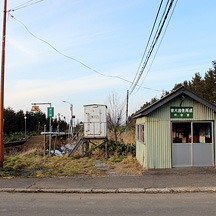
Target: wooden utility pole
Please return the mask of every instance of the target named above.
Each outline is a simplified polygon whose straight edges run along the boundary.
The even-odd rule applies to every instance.
[[[6,24],[7,6],[7,0],[4,0],[4,4],[3,19],[3,26],[2,43],[2,49],[1,66],[1,86],[0,111],[0,167],[3,167],[4,153],[3,135],[3,121],[4,103],[4,83],[5,59],[5,50],[6,32]]]
[[[127,97],[126,110],[126,133],[127,135],[127,131],[128,119],[128,104],[129,94],[129,90],[127,90]]]

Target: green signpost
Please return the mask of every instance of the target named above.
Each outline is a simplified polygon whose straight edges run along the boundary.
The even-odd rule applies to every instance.
[[[47,110],[47,117],[54,117],[54,107],[48,107]]]

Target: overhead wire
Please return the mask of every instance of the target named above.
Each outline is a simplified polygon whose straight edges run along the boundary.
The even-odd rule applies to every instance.
[[[31,32],[24,23],[17,19],[12,15],[9,13],[10,16],[15,20],[24,26],[28,33],[30,34],[37,39],[47,44],[48,45],[58,53],[63,56],[77,62],[92,71],[103,76],[109,77],[112,78],[116,78],[120,79],[129,83],[131,83],[131,85],[129,89],[133,86],[133,87],[130,94],[131,94],[136,86],[140,87],[138,89],[142,88],[161,92],[163,91],[159,90],[142,86],[142,85],[146,78],[150,69],[150,67],[141,85],[138,85],[138,83],[142,74],[137,77],[137,76],[142,64],[152,35],[160,12],[163,1],[164,0],[161,0],[161,2],[155,19],[149,38],[142,57],[141,61],[136,74],[133,81],[132,82],[126,79],[119,76],[116,76],[104,74],[97,71],[90,67],[84,63],[70,56],[66,55],[58,50],[52,45],[46,41],[38,37]],[[45,0],[40,0],[33,2],[35,0],[30,0],[14,8],[9,10],[8,12],[15,11],[41,2]],[[159,31],[157,38],[155,33],[155,35],[153,41],[156,38],[155,45],[153,42],[152,44],[150,48],[152,48],[152,50],[147,53],[151,55],[151,54],[156,43],[159,37],[162,30],[162,28],[160,28],[160,32],[159,30],[159,26],[156,32],[156,33]],[[165,31],[161,40],[158,48],[154,57],[155,58],[166,31],[165,29]],[[121,107],[125,106],[127,98],[123,102]],[[165,17],[162,27],[164,27],[163,26],[166,19]],[[125,111],[122,115],[123,115],[127,114],[126,113]],[[166,17],[168,15],[169,11],[169,9],[167,13]],[[172,0],[171,4],[172,6],[172,2],[175,0]],[[167,30],[168,25],[167,24],[166,28]],[[154,60],[154,58],[151,64],[151,66]],[[168,0],[167,5],[169,1],[170,0]],[[171,18],[172,17],[170,17],[169,22]],[[144,64],[145,66],[145,61]],[[143,66],[142,69],[143,71]],[[136,84],[135,82],[136,79]]]
[[[150,70],[155,58],[157,54],[159,49],[164,37],[166,32],[171,19],[177,3],[179,1],[177,0],[176,1],[176,2],[173,9],[169,19],[166,26],[163,34],[157,49],[152,61],[150,66],[143,80],[141,85],[142,85],[146,78]]]
[[[132,83],[132,81],[130,81],[122,77],[113,75],[108,75],[97,71],[91,67],[77,59],[67,55],[63,53],[53,46],[53,45],[46,41],[38,37],[30,31],[26,25],[22,22],[14,17],[14,15],[13,15],[9,12],[8,12],[12,18],[18,22],[25,28],[27,32],[35,38],[48,45],[49,46],[59,54],[63,56],[80,64],[90,70],[102,76],[108,77],[111,78],[116,78],[124,81],[130,83]],[[155,89],[146,87],[141,86],[143,87],[140,88],[142,88],[150,90],[162,92],[162,90]]]
[[[175,0],[171,0],[171,1],[168,8],[166,12],[166,15],[164,16],[162,24],[159,26],[158,27],[159,30],[157,31],[150,47],[144,63],[143,64],[143,65],[138,77],[137,77],[136,81],[133,86],[130,92],[131,95],[132,93],[138,84],[139,81],[143,73],[143,71],[144,71],[149,60],[151,55],[158,40],[164,26],[166,20],[171,9],[172,5],[174,1]]]
[[[36,1],[34,0],[30,0],[26,2],[19,5],[13,8],[15,9],[29,3],[33,1]]]
[[[133,82],[118,76],[109,75],[101,73],[97,71],[80,61],[70,56],[64,54],[58,50],[52,45],[46,41],[38,37],[31,32],[24,23],[17,19],[11,14],[9,13],[23,8],[28,7],[34,4],[44,1],[45,0],[41,0],[33,2],[33,0],[30,0],[9,10],[8,13],[12,18],[21,24],[22,24],[29,34],[30,34],[37,39],[47,44],[48,45],[58,53],[65,57],[75,61],[79,63],[90,70],[103,76],[109,77],[112,78],[116,78],[120,79],[129,83],[131,83],[131,87],[133,85],[136,78],[136,75],[135,77],[133,81]],[[162,5],[163,0],[161,0],[161,1],[154,24],[153,25],[152,31],[151,31],[149,40],[144,52],[139,68],[140,68],[142,63],[151,37],[157,20],[158,15]],[[141,88],[157,91],[162,92],[161,90],[154,89],[142,86],[138,86]],[[123,108],[126,104],[127,97],[123,102],[121,106],[123,110]],[[126,110],[122,115],[123,117],[126,113]],[[139,70],[138,68],[137,72],[137,74]],[[30,3],[31,2],[33,3]]]
[[[30,0],[26,2],[13,8],[14,9],[10,9],[8,12],[14,11],[13,12],[17,10],[25,8],[30,6],[41,2],[45,0],[39,0],[35,2],[31,3],[30,2],[34,1],[36,0]],[[29,2],[30,4],[28,4]]]
[[[157,34],[159,30],[159,28],[165,13],[169,0],[168,0],[166,4],[165,8],[160,20],[157,28],[153,39],[151,40],[154,41]],[[151,37],[149,37],[149,39],[147,43],[147,44],[146,48],[142,57],[142,59],[140,63],[136,74],[135,77],[136,78],[139,71],[142,63],[143,63],[144,56],[146,52],[147,46],[148,48],[149,41],[150,41]],[[159,14],[160,11],[158,10],[156,17],[157,18]],[[159,9],[161,8],[162,4],[160,4]],[[137,86],[135,85],[132,87],[134,88]],[[130,94],[131,95],[133,91],[131,91]],[[152,31],[150,35],[151,36],[153,31]],[[156,20],[157,19],[155,19],[154,24]],[[134,80],[133,83],[134,85]],[[162,1],[161,3],[163,3]]]
[[[147,72],[142,82],[138,87],[137,91],[132,95],[134,95],[138,92],[140,88],[143,84],[149,72],[154,61],[159,50],[161,44],[163,40],[169,24],[171,20],[173,14],[177,4],[178,0],[176,0],[176,2],[173,9],[167,24],[162,37],[159,44],[154,56]]]
[[[132,87],[137,76],[143,61],[144,57],[150,41],[152,34],[154,30],[155,25],[157,21],[158,16],[160,12],[161,7],[163,2],[163,0],[161,0],[161,2],[159,6],[155,20],[153,25],[152,28],[148,41],[143,54],[138,68],[135,76],[131,85],[129,89],[129,91],[131,87]]]
[[[174,0],[172,0],[169,6],[168,11],[166,6],[160,22],[158,26],[158,28],[156,32],[151,45],[149,49],[148,53],[144,62],[141,70],[138,77],[137,78],[135,83],[134,84],[134,85],[131,90],[130,94],[132,94],[132,93],[136,87],[136,86],[138,83],[143,73],[150,58],[156,44],[161,33],[165,22],[171,7]],[[167,4],[170,1],[168,0]],[[166,16],[165,13],[165,11],[166,12]],[[167,10],[167,13],[166,11]]]

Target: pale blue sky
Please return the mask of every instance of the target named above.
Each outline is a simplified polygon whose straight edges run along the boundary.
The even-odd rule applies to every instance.
[[[136,73],[153,24],[160,1],[156,0],[45,0],[37,4],[12,12],[15,18],[23,22],[33,34],[51,44],[61,52],[81,61],[99,72],[110,75],[116,75],[132,81]],[[5,107],[9,106],[17,110],[31,110],[31,102],[51,102],[55,109],[55,114],[60,113],[69,119],[69,105],[62,103],[62,99],[73,103],[75,115],[79,120],[83,120],[83,105],[94,103],[104,104],[107,98],[113,91],[119,93],[123,102],[130,84],[122,80],[104,77],[95,73],[79,64],[58,54],[47,45],[31,36],[22,25],[8,16],[7,26],[6,62],[5,81]],[[179,0],[166,33],[156,57],[143,86],[150,88],[170,91],[176,83],[191,79],[195,72],[200,72],[202,76],[211,66],[211,61],[215,60],[216,44],[215,40],[216,0]],[[138,92],[130,96],[129,110],[130,114],[139,109],[141,105],[155,96],[160,96],[160,92],[140,88]],[[28,0],[8,0],[8,9],[12,9]],[[2,23],[3,0],[0,4],[1,13],[0,23]],[[46,107],[41,107],[42,111],[46,112]]]

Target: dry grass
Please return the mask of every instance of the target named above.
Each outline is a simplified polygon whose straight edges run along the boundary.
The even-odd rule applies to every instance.
[[[99,159],[106,163],[110,169],[113,169],[117,171],[117,175],[141,175],[143,170],[139,163],[137,162],[136,158],[130,155],[126,157],[124,156],[119,156],[115,155],[110,157],[111,158],[106,159],[104,153],[99,150],[97,150],[95,154],[90,157],[78,158],[68,158],[68,155],[63,156],[43,157],[43,151],[36,149],[32,149],[28,151],[14,156],[9,156],[5,157],[4,168],[0,170],[0,177],[15,177],[19,176],[28,177],[62,177],[81,176],[79,175],[96,177],[99,176],[105,176],[107,175],[104,170],[97,168],[94,164],[94,160]]]
[[[114,158],[116,157],[115,156],[108,159],[106,162],[111,169],[114,169],[119,172],[119,175],[132,175],[137,176],[142,175],[142,173],[144,170],[137,160],[136,158],[131,155],[127,155],[129,156],[123,158],[119,157]]]
[[[141,175],[143,169],[138,162],[134,156],[130,155],[126,156],[115,153],[113,155],[109,155],[109,159],[105,158],[105,155],[103,151],[99,149],[95,150],[93,156],[81,158],[81,146],[76,153],[71,157],[69,159],[67,154],[63,156],[43,157],[43,150],[38,148],[29,149],[24,151],[16,151],[13,148],[11,154],[5,157],[4,168],[0,170],[0,177],[14,177],[18,176],[31,177],[58,177],[77,176],[81,175],[90,176],[104,176],[106,175],[105,171],[95,167],[94,162],[95,159],[99,159],[106,163],[110,169],[118,170],[117,175]],[[124,141],[125,144],[135,143],[135,138],[134,132],[130,130],[127,134],[125,132],[121,134],[119,139]],[[108,136],[113,136],[110,132]],[[93,146],[90,144],[90,148]]]
[[[79,175],[94,176],[102,175],[104,172],[94,166],[93,159],[87,157],[76,159],[74,158],[70,158],[66,155],[61,157],[57,156],[51,157],[43,157],[43,152],[37,149],[33,149],[26,152],[20,154],[16,156],[9,156],[5,157],[4,168],[0,170],[0,176],[3,177],[15,176],[36,177],[48,177],[71,176],[75,176]]]
[[[37,151],[41,151],[37,148],[33,148],[25,151],[23,151],[19,153],[18,152],[12,156],[19,155],[19,157],[21,157],[31,154],[33,154]]]
[[[127,135],[125,131],[123,133],[119,134],[118,139],[118,141],[124,140],[122,141],[126,144],[130,144],[129,143],[135,144],[135,131],[133,130],[128,130],[127,133]],[[112,140],[114,140],[114,136],[113,132],[108,132],[108,138]]]
[[[143,170],[144,170],[137,160],[136,158],[131,155],[128,156],[120,162],[120,164],[118,168],[116,169],[118,169],[125,172],[125,173],[130,174],[137,175],[141,175]]]

